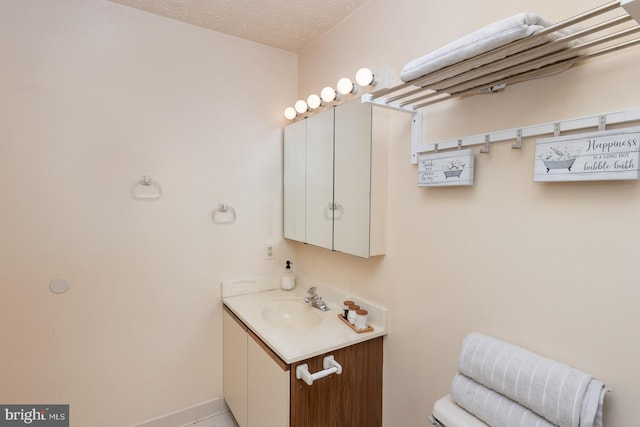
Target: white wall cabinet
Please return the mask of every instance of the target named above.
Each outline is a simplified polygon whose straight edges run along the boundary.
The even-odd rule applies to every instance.
[[[233,315],[225,310],[223,316],[223,392],[228,405],[240,427],[281,427],[289,425],[290,375],[290,370],[288,365],[276,362],[269,349],[264,347],[248,330],[243,324],[235,319]]]
[[[284,152],[284,194],[285,212],[284,219],[285,237],[333,250],[363,257],[382,255],[385,251],[385,235],[387,192],[387,158],[390,111],[355,99],[291,125],[285,129]],[[303,197],[299,187],[301,172],[292,163],[300,164],[300,156],[304,150],[304,168],[305,191]],[[290,230],[299,228],[301,210],[304,210],[305,237]],[[304,125],[304,141],[300,129]],[[291,170],[298,170],[298,175],[293,174]]]

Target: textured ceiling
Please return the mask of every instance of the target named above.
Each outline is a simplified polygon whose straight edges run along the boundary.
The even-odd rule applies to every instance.
[[[299,53],[368,0],[158,0],[110,0],[110,1],[166,17],[292,52]]]

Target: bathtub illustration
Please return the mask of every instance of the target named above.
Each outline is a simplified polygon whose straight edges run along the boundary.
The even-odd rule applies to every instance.
[[[566,169],[570,172],[573,165],[580,153],[579,150],[571,150],[566,146],[562,147],[556,146],[549,146],[545,151],[538,156],[538,159],[543,162],[548,174],[551,170],[559,170]]]
[[[462,173],[463,169],[460,169],[456,170],[446,170],[444,171],[445,179],[449,179],[447,178],[454,177],[459,178]]]
[[[575,157],[563,160],[542,160],[545,166],[548,174],[548,172],[553,169],[567,169],[570,171],[577,157]]]
[[[443,172],[445,176],[445,179],[452,178],[450,177],[460,178],[465,166],[465,162],[459,159],[453,159],[446,164],[443,168]]]

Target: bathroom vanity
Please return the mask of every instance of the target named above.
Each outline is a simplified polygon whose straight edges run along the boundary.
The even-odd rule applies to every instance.
[[[384,325],[370,323],[374,331],[359,334],[339,320],[340,307],[330,300],[326,300],[331,310],[323,312],[303,302],[304,290],[288,292],[277,289],[270,289],[245,294],[223,297],[223,370],[224,396],[240,427],[323,427],[333,425],[373,427],[382,425],[382,381],[383,337],[386,333],[386,311],[370,305],[366,306],[372,314],[372,322],[383,322]],[[335,372],[320,378],[305,381],[302,372],[316,373],[327,370],[327,360],[334,360],[340,367],[340,373]]]

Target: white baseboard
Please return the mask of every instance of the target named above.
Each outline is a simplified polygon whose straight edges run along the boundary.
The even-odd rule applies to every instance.
[[[204,402],[197,405],[154,418],[132,426],[133,427],[175,427],[192,424],[202,419],[207,418],[219,413],[230,410],[229,409],[223,397],[213,400]]]

